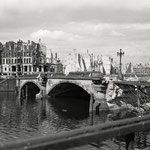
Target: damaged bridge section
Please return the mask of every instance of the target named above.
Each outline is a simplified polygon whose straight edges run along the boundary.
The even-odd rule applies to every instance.
[[[108,109],[105,98],[105,93],[106,85],[103,85],[101,80],[99,79],[95,80],[87,79],[68,79],[63,78],[59,79],[48,79],[46,87],[46,94],[51,97],[67,97],[82,98],[87,99],[89,102],[89,111],[92,111],[98,109],[104,109],[104,110]]]
[[[41,82],[36,76],[32,77],[26,77],[19,78],[17,82],[19,94],[20,94],[20,98],[22,96],[30,95],[27,93],[30,93],[32,90],[32,94],[34,93],[36,96],[36,98],[41,98],[45,96],[52,97],[52,98],[57,97],[72,97],[78,99],[82,99],[82,98],[86,99],[89,103],[89,112],[90,112],[97,109],[99,110],[100,109],[107,110],[108,108],[105,98],[106,88],[107,86],[102,78],[96,77],[98,78],[94,77],[94,78],[89,76],[87,77],[75,77],[65,76],[59,77],[47,76],[47,81],[45,85],[41,84]]]

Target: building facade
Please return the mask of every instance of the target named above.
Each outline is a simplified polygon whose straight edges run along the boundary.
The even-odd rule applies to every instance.
[[[51,69],[47,68],[51,65],[47,62],[46,63],[47,58],[46,57],[46,47],[39,39],[39,42],[37,43],[33,41],[24,42],[20,40],[16,42],[12,41],[6,42],[5,44],[1,44],[0,42],[0,61],[1,75],[11,76],[12,75],[24,75],[36,73],[49,71]]]
[[[125,73],[127,74],[131,74],[142,75],[150,74],[150,64],[148,64],[142,65],[141,63],[139,64],[134,65],[134,67],[130,62],[128,65],[127,63],[127,68]]]
[[[87,52],[83,54],[81,54],[75,49],[71,52],[70,52],[68,56],[67,56],[64,65],[65,63],[65,73],[68,74],[69,72],[73,72],[88,71],[98,71],[104,74],[108,75],[112,74],[113,63],[112,58],[109,56],[103,56],[102,54],[101,58],[98,56],[94,56],[93,54],[89,53],[88,49]]]
[[[133,73],[136,74],[142,74],[140,75],[144,74],[142,75],[146,74],[150,74],[150,67],[133,67]]]

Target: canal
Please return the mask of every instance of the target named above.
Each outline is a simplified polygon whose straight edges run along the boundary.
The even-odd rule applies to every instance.
[[[101,124],[106,122],[125,118],[135,116],[128,111],[104,112],[96,113],[96,112],[89,114],[88,109],[88,103],[86,99],[68,98],[55,98],[44,99],[44,105],[42,100],[35,100],[35,96],[33,97],[21,99],[21,103],[18,99],[17,95],[13,92],[0,92],[0,144],[13,141],[22,139],[26,139],[30,137],[36,137],[42,135],[52,135],[61,132],[72,130],[78,128],[82,128],[87,126],[91,126],[95,124]],[[103,144],[103,147],[107,147],[112,145],[112,140]],[[122,141],[119,141],[116,145],[120,146]]]

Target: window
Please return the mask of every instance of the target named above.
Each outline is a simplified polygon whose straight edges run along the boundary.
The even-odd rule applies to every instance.
[[[33,69],[34,73],[35,72],[37,71],[35,66]]]
[[[5,64],[5,59],[1,60],[3,61],[3,64]]]
[[[16,66],[12,66],[12,71],[15,72],[16,70]]]
[[[31,66],[29,66],[29,72],[31,72]]]
[[[24,71],[27,72],[27,66],[24,66]]]
[[[12,57],[14,57],[14,52],[12,52]]]

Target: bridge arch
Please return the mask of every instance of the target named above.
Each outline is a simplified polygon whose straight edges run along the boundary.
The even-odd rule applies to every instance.
[[[64,81],[62,82],[58,82],[52,85],[50,89],[47,94],[51,97],[50,98],[48,102],[55,108],[56,113],[62,114],[68,117],[78,118],[80,119],[82,115],[83,118],[88,116],[89,115],[90,103],[90,91],[86,89],[86,87],[77,83],[73,82]]]
[[[25,81],[20,87],[21,97],[30,96],[34,96],[38,93],[40,92],[41,88],[39,84],[38,84],[34,81]]]
[[[35,81],[34,80],[32,81],[25,81],[20,85],[20,89],[22,89],[25,85],[32,84],[36,86],[34,87],[39,87],[37,88],[41,89],[40,85]]]
[[[61,82],[53,84],[47,93],[48,95],[53,97],[54,95],[54,97],[57,96],[63,96],[68,97],[70,96],[83,98],[88,97],[89,99],[91,92],[87,87],[84,86],[84,85],[72,82],[64,81],[65,82]]]

